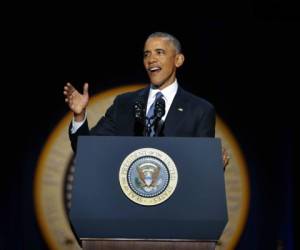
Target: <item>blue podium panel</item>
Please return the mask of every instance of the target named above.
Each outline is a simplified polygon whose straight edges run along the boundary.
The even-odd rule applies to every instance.
[[[136,137],[111,137],[83,136],[78,139],[77,155],[75,161],[75,171],[70,218],[76,232],[80,238],[111,238],[156,239],[181,239],[218,240],[227,222],[227,214],[224,177],[220,139],[212,138]],[[134,203],[122,191],[119,181],[119,173],[120,167],[125,158],[134,151],[143,148],[154,148],[162,151],[172,158],[176,166],[178,174],[178,181],[176,189],[169,199],[160,204],[152,206],[145,206]]]

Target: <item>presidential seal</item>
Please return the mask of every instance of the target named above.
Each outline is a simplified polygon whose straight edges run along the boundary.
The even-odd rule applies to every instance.
[[[167,154],[160,150],[152,148],[143,148],[135,151],[128,155],[124,160],[121,165],[119,173],[119,179],[120,185],[125,195],[132,201],[141,205],[151,206],[159,204],[167,200],[173,193],[177,185],[178,177],[177,169],[174,162]]]

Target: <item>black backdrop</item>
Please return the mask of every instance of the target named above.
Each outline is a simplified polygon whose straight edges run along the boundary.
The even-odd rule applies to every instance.
[[[247,226],[239,244],[238,249],[274,249],[281,244],[292,250],[293,242],[293,204],[294,170],[292,166],[295,139],[294,134],[295,101],[292,88],[298,81],[296,77],[297,57],[299,25],[295,10],[289,4],[253,1],[241,6],[205,6],[195,8],[178,5],[171,9],[152,4],[125,11],[122,6],[107,9],[100,7],[93,11],[52,8],[41,8],[37,11],[15,11],[6,21],[7,25],[4,30],[4,75],[9,77],[3,77],[3,117],[2,122],[5,151],[1,172],[1,193],[3,206],[1,206],[1,241],[0,249],[46,249],[37,227],[33,211],[32,196],[32,187],[36,161],[45,141],[58,121],[68,112],[62,93],[64,84],[69,80],[80,89],[85,81],[90,82],[90,93],[94,94],[102,90],[125,84],[147,82],[147,77],[142,66],[142,52],[144,40],[149,33],[156,31],[165,31],[173,34],[181,40],[186,61],[178,76],[179,81],[185,89],[205,98],[214,104],[218,113],[230,127],[241,145],[248,163],[251,181],[251,201],[250,214]]]

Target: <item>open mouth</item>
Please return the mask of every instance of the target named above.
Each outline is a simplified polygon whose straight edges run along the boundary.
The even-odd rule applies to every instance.
[[[152,74],[157,73],[161,71],[161,67],[155,66],[151,67],[149,67],[148,69],[148,73],[149,72]]]

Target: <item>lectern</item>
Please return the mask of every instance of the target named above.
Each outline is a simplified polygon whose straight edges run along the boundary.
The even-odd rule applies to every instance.
[[[220,139],[214,138],[150,137],[82,136],[78,140],[77,153],[75,159],[75,169],[70,218],[76,233],[82,242],[83,249],[213,249],[227,222],[227,214],[221,144]]]

